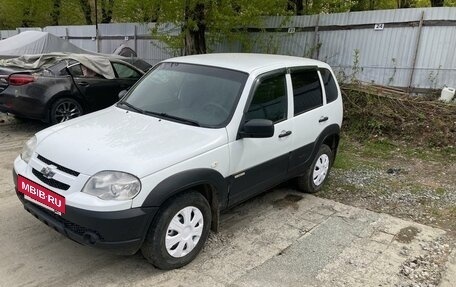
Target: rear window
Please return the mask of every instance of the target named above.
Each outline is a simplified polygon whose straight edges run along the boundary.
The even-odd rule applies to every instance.
[[[320,71],[325,89],[327,104],[336,100],[338,96],[338,92],[336,83],[331,73],[328,69],[320,69]]]
[[[294,110],[294,115],[297,115],[313,109],[323,105],[322,92],[320,81],[317,70],[310,69],[308,70],[298,70],[291,73],[292,84],[293,86]]]

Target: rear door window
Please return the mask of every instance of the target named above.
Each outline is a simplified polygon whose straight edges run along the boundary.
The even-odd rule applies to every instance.
[[[140,73],[139,73],[133,69],[123,64],[117,63],[113,63],[113,66],[119,78],[139,78],[141,77]]]
[[[297,70],[291,72],[291,76],[293,89],[294,109],[294,115],[298,115],[307,111],[314,109],[323,105],[322,88],[321,90],[320,79],[316,69],[306,69],[304,70]]]

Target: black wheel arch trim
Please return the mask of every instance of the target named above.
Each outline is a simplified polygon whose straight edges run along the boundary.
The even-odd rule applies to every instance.
[[[312,153],[311,159],[314,159],[320,148],[320,147],[326,140],[328,138],[335,135],[336,136],[336,142],[334,142],[334,146],[330,146],[331,149],[333,154],[333,159],[335,158],[337,151],[339,142],[339,138],[341,127],[337,124],[332,124],[328,126],[320,133],[320,134],[315,143]]]
[[[212,199],[210,203],[212,214],[212,231],[218,231],[220,209],[221,211],[227,206],[228,190],[228,181],[217,171],[212,169],[200,168],[183,171],[175,174],[161,181],[149,194],[143,202],[142,207],[159,207],[168,199],[180,193],[198,186],[204,185],[211,186],[211,197]]]
[[[306,146],[301,147],[295,150],[291,151],[290,156],[290,160],[288,174],[289,178],[300,176],[305,173],[315,158],[322,144],[329,138],[335,136],[335,140],[331,143],[330,147],[332,151],[333,155],[332,161],[334,160],[336,155],[339,141],[340,127],[338,124],[333,124],[326,127],[319,135],[314,142]]]

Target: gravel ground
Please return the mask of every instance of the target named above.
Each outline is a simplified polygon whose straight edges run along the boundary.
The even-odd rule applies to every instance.
[[[425,253],[415,256],[405,247],[401,252],[401,256],[407,256],[407,260],[402,264],[399,274],[404,281],[397,285],[401,287],[428,286],[437,286],[441,280],[441,276],[450,253],[456,244],[456,161],[454,152],[448,154],[441,151],[425,150],[418,153],[414,150],[407,150],[406,146],[388,142],[387,149],[383,143],[378,147],[381,151],[372,151],[372,147],[357,143],[353,143],[348,139],[344,139],[340,154],[332,170],[329,182],[317,196],[332,199],[342,203],[378,212],[390,214],[397,217],[444,229],[448,233],[433,242],[420,246]],[[407,240],[407,232],[403,232],[403,240]],[[413,234],[413,230],[407,231]]]

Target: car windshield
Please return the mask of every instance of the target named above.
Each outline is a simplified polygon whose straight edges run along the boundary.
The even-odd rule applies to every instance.
[[[242,72],[219,68],[199,65],[167,62],[155,67],[129,94],[119,105],[128,107],[138,112],[183,123],[207,127],[220,127],[226,125],[235,109],[239,97],[241,93],[248,75]]]

